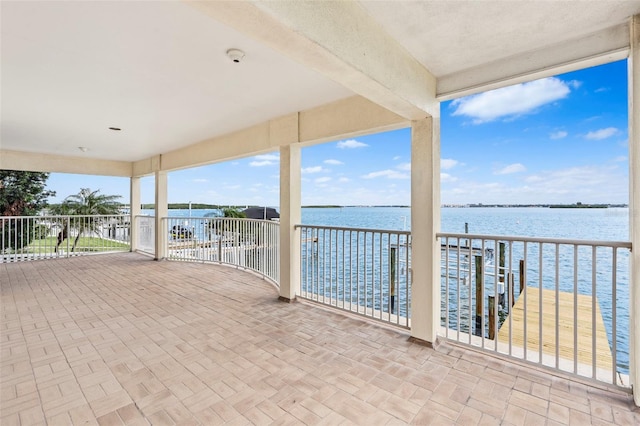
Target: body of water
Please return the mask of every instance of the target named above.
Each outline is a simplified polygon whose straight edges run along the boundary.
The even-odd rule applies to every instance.
[[[454,232],[463,233],[467,222],[469,226],[469,233],[494,235],[561,238],[615,241],[629,241],[629,208],[583,209],[516,208],[442,208],[441,213],[441,232]],[[302,208],[302,224],[367,228],[391,230],[411,230],[411,208],[395,207],[345,207],[343,208]],[[169,210],[170,217],[199,218],[216,211],[199,209]],[[153,215],[154,210],[143,210],[143,214]]]
[[[464,233],[466,223],[470,234],[505,236],[560,238],[578,240],[629,241],[629,208],[583,209],[518,208],[442,208],[441,213],[441,232]],[[302,208],[302,224],[311,225],[363,228],[386,230],[411,230],[411,208],[393,207],[346,207],[342,208]],[[616,310],[618,333],[617,342],[617,355],[618,371],[628,373],[628,334],[629,266],[628,251],[622,251],[618,259],[616,298],[618,303]],[[596,293],[611,345],[613,311],[612,307],[611,272],[610,255],[596,258],[598,282]],[[579,293],[592,295],[591,266],[591,254],[579,252]],[[560,290],[572,292],[573,278],[573,254],[561,252],[559,258]],[[199,219],[214,210],[169,210],[169,217],[184,217],[184,225],[197,230],[204,222]],[[539,267],[536,254],[527,264],[528,285],[538,286],[540,282],[544,288],[553,289],[556,283],[553,274],[540,278],[535,278]],[[546,271],[554,271],[555,252],[552,246],[546,246],[540,258]],[[521,255],[522,247],[515,245],[513,255],[515,266]],[[458,311],[451,303],[455,298],[450,294],[448,298],[443,295],[443,302],[449,299],[452,312]],[[384,274],[389,265],[381,265],[379,273]],[[536,247],[532,245],[530,254],[536,251]],[[152,215],[154,211],[143,211]],[[455,322],[450,318],[449,326]]]

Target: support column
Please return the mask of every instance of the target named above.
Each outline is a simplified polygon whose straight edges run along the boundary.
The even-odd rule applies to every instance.
[[[137,216],[141,215],[141,190],[140,177],[131,177],[130,181],[130,249],[133,253],[138,249],[139,233],[138,235],[139,225]]]
[[[411,296],[411,337],[432,347],[436,345],[437,331],[440,325],[440,248],[437,242],[436,235],[440,227],[440,117],[429,117],[412,123],[411,160],[411,232],[412,256],[411,275],[412,279]]]
[[[280,295],[279,299],[288,302],[294,301],[300,287],[300,230],[293,229],[295,225],[300,223],[301,217],[301,149],[298,144],[280,147]]]
[[[165,229],[166,225],[162,219],[168,217],[167,178],[167,173],[163,171],[156,171],[155,174],[155,256],[154,260],[163,260],[166,256],[167,229]]]
[[[640,117],[637,116],[640,112],[640,14],[631,18],[630,29],[631,40],[630,45],[630,56],[628,61],[629,119],[629,181],[630,185],[629,196],[630,231],[630,240],[632,244],[630,267],[630,339],[631,343],[630,352],[630,378],[633,390],[634,401],[636,405],[640,406],[640,326],[638,322],[640,318]]]

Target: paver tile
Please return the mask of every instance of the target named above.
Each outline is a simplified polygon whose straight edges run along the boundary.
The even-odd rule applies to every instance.
[[[0,335],[0,421],[3,426],[15,424],[103,424],[151,425],[267,424],[286,425],[413,424],[506,425],[607,424],[640,425],[640,414],[628,394],[590,386],[444,342],[437,351],[409,341],[407,334],[303,302],[288,304],[278,302],[276,289],[255,275],[219,266],[173,262],[154,262],[138,254],[120,254],[0,265],[1,300]]]

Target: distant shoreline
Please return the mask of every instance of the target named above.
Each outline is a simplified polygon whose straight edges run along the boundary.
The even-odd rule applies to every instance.
[[[575,204],[443,204],[440,208],[561,208],[565,209],[574,208],[590,209],[597,208],[627,208],[629,204],[587,204],[577,203]],[[315,208],[321,209],[340,208],[410,208],[410,205],[304,205],[300,207],[304,209]],[[200,204],[192,203],[191,209],[195,210],[210,209],[234,208],[243,209],[257,206],[249,205],[236,206],[222,205]],[[189,209],[189,203],[168,203],[168,210],[184,210]],[[143,204],[142,209],[152,210],[156,207],[152,204]]]

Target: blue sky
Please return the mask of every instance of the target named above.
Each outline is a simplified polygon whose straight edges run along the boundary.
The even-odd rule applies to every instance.
[[[619,61],[614,63],[487,92],[441,104],[441,198],[443,204],[493,203],[628,203],[627,62]],[[305,147],[302,152],[302,204],[368,205],[410,204],[410,129],[400,130]],[[278,206],[278,152],[169,173],[169,202],[194,202],[237,205],[253,204]],[[83,187],[99,189],[106,194],[121,194],[126,203],[129,195],[129,179],[57,174],[51,174],[48,188],[57,191],[56,203]],[[153,203],[153,177],[142,179],[142,202]]]

